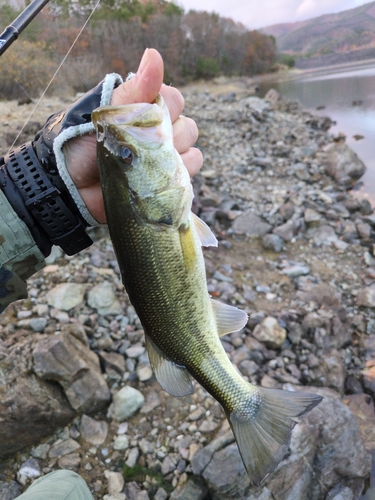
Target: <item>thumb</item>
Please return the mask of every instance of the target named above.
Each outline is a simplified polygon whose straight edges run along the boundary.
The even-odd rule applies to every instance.
[[[111,102],[112,105],[115,106],[140,102],[153,102],[160,90],[163,80],[164,70],[164,66],[162,58],[159,52],[154,49],[146,49],[141,60],[139,67],[134,77],[130,80],[122,84],[114,90]]]

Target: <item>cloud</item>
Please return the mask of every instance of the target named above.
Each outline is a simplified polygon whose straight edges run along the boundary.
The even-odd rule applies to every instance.
[[[366,3],[370,0],[263,0],[260,2],[257,0],[231,0],[228,4],[228,0],[206,0],[203,5],[202,0],[177,0],[177,3],[181,3],[186,11],[191,9],[198,10],[214,11],[223,17],[229,17],[238,22],[241,22],[249,28],[254,29],[280,23],[294,22],[319,16],[324,14],[337,12],[353,8]]]

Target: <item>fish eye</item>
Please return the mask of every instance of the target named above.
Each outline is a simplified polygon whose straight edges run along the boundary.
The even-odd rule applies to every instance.
[[[119,155],[123,161],[123,162],[127,164],[131,164],[133,159],[133,153],[131,149],[129,147],[125,146],[120,146],[119,151]]]

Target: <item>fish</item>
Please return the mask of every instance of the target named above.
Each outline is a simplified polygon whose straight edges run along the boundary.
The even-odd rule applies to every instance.
[[[253,385],[245,380],[230,361],[219,338],[228,333],[241,330],[247,323],[248,317],[245,311],[211,298],[208,291],[202,246],[217,246],[218,242],[208,225],[192,212],[193,191],[189,174],[173,144],[173,131],[168,109],[160,94],[154,102],[102,107],[91,113],[97,136],[97,159],[108,227],[125,289],[143,327],[150,363],[156,378],[163,389],[173,396],[184,396],[193,393],[192,377],[202,385],[222,406],[233,432],[246,470],[251,481],[257,486],[273,471],[288,451],[292,430],[296,423],[293,419],[312,410],[323,398],[314,394],[271,389]]]

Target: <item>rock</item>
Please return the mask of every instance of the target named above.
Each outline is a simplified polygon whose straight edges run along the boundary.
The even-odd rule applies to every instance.
[[[362,393],[363,394],[358,394],[346,395],[343,401],[357,418],[359,428],[362,441],[365,447],[368,452],[375,452],[375,410],[373,401],[370,395]]]
[[[309,181],[311,176],[307,169],[307,165],[303,163],[298,163],[292,166],[292,171],[296,177],[300,180],[305,181]]]
[[[274,105],[278,103],[283,99],[281,95],[274,89],[270,89],[266,94],[264,98],[266,102],[268,102]]]
[[[39,458],[44,460],[47,458],[49,450],[50,450],[51,446],[50,444],[46,443],[45,443],[31,449],[30,452],[31,456],[35,458]]]
[[[92,418],[86,415],[82,415],[81,421],[80,428],[81,437],[86,441],[92,444],[97,446],[102,444],[105,442],[108,432],[108,423],[105,421],[99,421]]]
[[[288,329],[288,337],[292,344],[298,345],[300,342],[303,334],[303,330],[301,325],[298,323],[294,322],[290,322],[287,327]]]
[[[372,234],[372,230],[371,225],[365,222],[357,222],[356,224],[356,228],[359,236],[361,239],[368,240],[371,238]]]
[[[90,350],[85,342],[70,333],[62,331],[59,335],[50,336],[37,342],[33,353],[34,371],[40,378],[58,382],[62,387],[73,409],[77,411],[92,412],[102,408],[110,401],[110,395],[108,387],[101,373],[99,361],[97,355]]]
[[[339,354],[336,350],[333,350],[328,353],[323,353],[320,359],[319,366],[316,370],[312,370],[312,374],[311,377],[312,381],[315,385],[319,385],[337,390],[342,395],[344,391],[345,379],[346,374],[344,364]]]
[[[283,268],[282,273],[283,274],[292,278],[300,276],[309,274],[310,272],[310,268],[308,265],[301,263],[296,263],[292,265],[289,265]]]
[[[149,500],[149,496],[147,492],[148,491],[143,490],[142,491],[136,482],[128,482],[125,487],[124,493],[125,491],[126,500]]]
[[[320,227],[312,229],[308,231],[308,235],[312,238],[313,241],[316,246],[328,246],[337,243],[338,239],[337,235],[332,227],[324,224],[323,223]]]
[[[373,209],[371,203],[366,199],[362,199],[364,200],[360,200],[360,210],[362,215],[370,215],[373,211]]]
[[[161,401],[159,395],[157,391],[151,391],[146,395],[146,399],[140,411],[143,414],[147,414],[154,410],[156,408],[161,404]]]
[[[160,487],[156,492],[153,498],[153,500],[167,500],[168,496],[168,495],[167,491]]]
[[[264,247],[265,248],[273,251],[279,253],[282,251],[283,247],[283,240],[276,234],[266,234],[262,239],[262,243]]]
[[[112,286],[110,282],[104,280],[104,282],[92,288],[88,293],[87,301],[90,307],[96,310],[101,315],[113,315],[122,314],[123,310],[115,294]]]
[[[298,292],[298,297],[306,303],[315,302],[318,306],[338,313],[341,318],[345,315],[345,311],[342,311],[341,298],[340,294],[334,289],[326,284],[323,283],[319,284],[311,284],[306,287],[304,291]],[[316,324],[312,325],[312,327],[321,326],[325,323],[326,319],[322,315],[317,314],[305,317],[315,318]]]
[[[46,298],[49,305],[63,311],[68,311],[81,304],[84,299],[84,295],[86,291],[86,285],[73,283],[62,283],[57,285],[51,290],[47,293]]]
[[[47,319],[45,318],[32,318],[29,323],[30,326],[33,331],[42,333],[47,325]]]
[[[234,441],[234,437],[231,432],[227,432],[227,433],[223,435],[218,437],[206,446],[195,453],[191,461],[191,465],[193,473],[199,476],[202,472],[210,462],[215,452],[221,449]]]
[[[363,384],[365,389],[372,394],[375,394],[375,366],[370,366],[369,368],[365,368],[362,372],[363,380]]]
[[[321,218],[320,214],[314,210],[309,208],[308,207],[305,211],[304,215],[304,219],[309,228],[310,227],[317,226],[320,222]]]
[[[208,493],[208,488],[205,482],[201,478],[194,476],[190,476],[184,484],[179,486],[178,488],[173,491],[170,497],[171,500],[206,500]]]
[[[268,316],[259,324],[255,327],[252,335],[259,341],[264,343],[267,347],[271,349],[275,349],[280,348],[283,344],[286,338],[286,330],[280,326],[278,322],[274,317]]]
[[[123,493],[115,493],[117,494],[109,495],[104,495],[103,500],[126,500],[126,495]]]
[[[40,476],[41,472],[40,467],[38,461],[34,458],[30,458],[24,462],[21,466],[17,473],[17,480],[20,484],[24,485],[28,483],[26,482],[32,481]]]
[[[248,492],[251,484],[240,457],[237,445],[234,443],[214,453],[213,457],[207,466],[203,471],[202,476],[206,481],[211,491],[214,491],[214,498],[220,499],[233,499],[246,498]]]
[[[132,358],[136,359],[140,357],[145,351],[145,347],[141,345],[134,345],[125,350],[127,358]]]
[[[259,366],[254,361],[250,360],[244,360],[239,363],[238,367],[242,374],[250,377],[255,374],[259,372]]]
[[[73,470],[79,466],[81,462],[81,458],[79,453],[72,453],[63,456],[58,459],[58,466],[63,469]]]
[[[357,380],[354,376],[350,375],[346,377],[345,386],[345,393],[351,395],[358,394],[362,394],[363,392],[363,388],[359,380]]]
[[[114,419],[119,422],[122,422],[126,420],[136,413],[142,406],[144,402],[144,396],[137,390],[131,387],[127,386],[121,389],[117,392],[113,398],[113,401],[109,408],[108,413],[108,417]]]
[[[216,422],[212,421],[204,420],[200,425],[198,429],[199,431],[200,432],[204,434],[206,433],[210,433],[216,430],[217,429],[219,424]]]
[[[138,460],[139,456],[140,453],[138,448],[133,448],[129,450],[128,458],[125,463],[128,467],[133,468],[136,464]]]
[[[176,470],[176,465],[175,461],[173,461],[171,457],[167,455],[162,462],[161,471],[164,476],[167,475],[175,470]]]
[[[295,206],[293,202],[289,201],[290,202],[285,203],[280,207],[278,212],[283,221],[285,222],[291,218],[295,212]]]
[[[328,494],[345,478],[345,483],[352,492],[354,498],[358,498],[371,466],[370,456],[366,451],[360,438],[359,430],[356,418],[340,400],[329,397],[327,392],[322,402],[312,411],[302,418],[293,431],[290,447],[291,452],[265,481],[261,487],[257,488],[251,485],[244,468],[236,445],[232,444],[215,453],[202,474],[207,482],[215,500],[224,500],[244,498],[251,499],[300,499],[319,500],[332,497]]]
[[[151,454],[153,453],[155,449],[155,445],[154,442],[149,441],[147,438],[142,438],[139,442],[139,447],[144,455]]]
[[[374,308],[375,306],[375,287],[373,284],[372,286],[364,288],[365,289],[360,290],[358,294],[357,293],[356,303],[358,307],[369,307]]]
[[[148,364],[142,363],[138,363],[136,372],[137,372],[138,379],[142,382],[145,382],[151,379],[153,375],[152,367]]]
[[[345,242],[352,243],[358,238],[358,234],[356,226],[354,222],[354,221],[349,220],[345,222],[342,235],[342,236]]]
[[[344,143],[340,142],[338,143],[334,143],[326,153],[325,157],[322,163],[325,168],[327,173],[339,183],[347,185],[353,183],[361,177],[365,173],[366,169],[365,165],[358,157],[355,152]]]
[[[263,236],[267,233],[272,229],[271,225],[265,222],[251,211],[247,211],[235,219],[232,225],[232,229],[235,234],[246,235],[252,237],[259,237]]]
[[[99,355],[104,365],[105,371],[109,379],[114,380],[121,380],[124,373],[126,369],[124,356],[118,353],[114,352],[110,352],[100,351]]]
[[[21,493],[20,489],[21,489],[19,484],[15,481],[10,481],[12,482],[8,483],[4,481],[0,481],[0,500],[13,500],[18,497]]]
[[[205,416],[206,412],[206,411],[203,407],[199,407],[197,408],[189,414],[189,417],[188,417],[190,421],[195,421],[199,420]]]
[[[0,361],[0,385],[1,389],[0,408],[0,458],[8,457],[25,448],[37,444],[45,437],[52,434],[54,430],[67,424],[75,416],[75,412],[68,402],[63,390],[58,384],[43,380],[32,371],[33,361],[32,353],[36,344],[42,335],[29,333],[23,341],[14,343],[7,351],[6,364]]]
[[[108,483],[108,491],[110,495],[114,495],[118,493],[122,492],[125,483],[123,474],[121,472],[117,472],[106,470],[105,470],[104,474],[107,479]]]
[[[333,497],[332,498],[331,496],[332,500],[354,500],[354,496],[353,491],[349,488],[347,487],[343,487],[340,492]]]
[[[114,442],[113,447],[115,450],[124,450],[128,449],[129,445],[129,441],[127,436],[125,435],[119,435],[115,438]]]
[[[269,168],[272,167],[273,163],[273,162],[272,158],[268,157],[254,157],[251,164],[265,168]]]
[[[286,222],[286,223],[276,227],[273,229],[273,233],[280,237],[282,240],[286,241],[290,241],[295,237],[298,232],[300,228],[300,222],[295,219],[291,219]]]
[[[68,439],[64,441],[59,440],[53,444],[48,454],[49,458],[59,458],[65,455],[67,455],[79,449],[80,448],[80,444],[78,442],[71,438]]]

